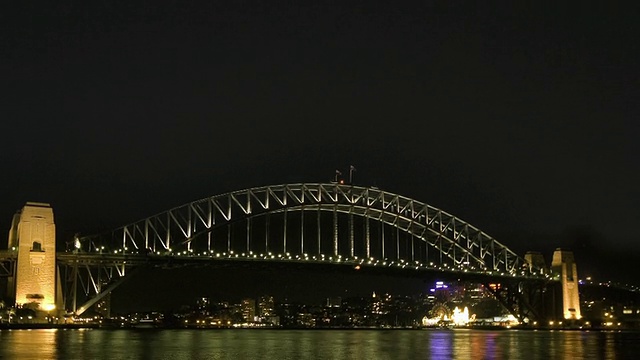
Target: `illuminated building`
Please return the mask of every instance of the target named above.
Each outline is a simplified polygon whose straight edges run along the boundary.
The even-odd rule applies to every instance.
[[[273,296],[265,295],[264,295],[259,298],[258,305],[258,316],[262,318],[271,317],[274,313],[274,301]]]
[[[241,307],[243,319],[245,321],[254,321],[256,312],[255,299],[248,298],[242,300]]]
[[[210,299],[207,297],[202,297],[198,299],[196,303],[198,312],[201,314],[205,315],[209,315],[210,311],[211,304],[210,303]]]
[[[342,298],[340,297],[331,297],[326,299],[326,306],[329,307],[341,307],[342,303]],[[374,296],[375,298],[375,294],[374,292]]]
[[[275,315],[275,305],[273,296],[268,295],[264,295],[259,298],[258,305],[258,317],[260,322],[277,326],[281,325],[280,324],[280,317]]]
[[[94,305],[94,311],[99,315],[105,318],[110,318],[111,316],[111,293],[109,293]]]
[[[483,284],[475,284],[475,286],[471,286],[471,283],[470,285],[467,289],[466,287],[465,290],[466,295],[472,303],[476,303],[481,300],[487,297],[488,295],[485,290]]]

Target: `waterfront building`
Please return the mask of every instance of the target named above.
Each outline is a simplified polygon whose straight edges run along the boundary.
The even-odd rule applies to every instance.
[[[256,313],[256,304],[255,299],[250,298],[246,298],[242,300],[241,305],[242,316],[243,320],[247,322],[251,322],[255,321]]]

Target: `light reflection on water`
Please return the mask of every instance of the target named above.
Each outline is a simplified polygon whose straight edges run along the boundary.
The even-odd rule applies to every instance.
[[[40,330],[0,330],[0,359],[233,359],[482,359],[614,359],[633,358],[640,350],[640,332],[525,331],[429,330],[190,330],[121,329],[107,330],[100,329],[86,330]]]

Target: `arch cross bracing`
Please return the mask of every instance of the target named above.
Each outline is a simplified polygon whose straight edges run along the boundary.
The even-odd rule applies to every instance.
[[[376,188],[332,183],[300,183],[265,186],[230,192],[198,200],[135,222],[104,234],[77,238],[75,242],[76,250],[83,253],[123,254],[146,254],[152,256],[235,258],[242,260],[335,262],[379,266],[398,266],[528,277],[536,276],[521,257],[483,231],[444,211],[419,201]]]

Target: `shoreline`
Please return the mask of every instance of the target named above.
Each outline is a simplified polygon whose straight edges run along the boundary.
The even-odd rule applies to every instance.
[[[148,330],[216,330],[220,331],[227,330],[297,330],[310,331],[343,330],[356,331],[360,330],[371,331],[399,331],[403,330],[442,331],[518,331],[522,330],[529,331],[578,331],[609,332],[640,331],[640,329],[634,328],[575,328],[571,327],[563,328],[537,327],[513,327],[509,328],[505,327],[485,326],[448,328],[438,327],[328,327],[311,328],[293,327],[224,327],[220,328],[216,327],[178,326],[106,326],[98,324],[5,324],[0,324],[0,330],[35,330],[46,329],[81,330],[85,329],[110,330],[139,330],[143,331]]]

